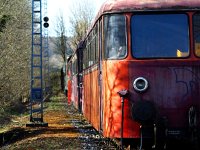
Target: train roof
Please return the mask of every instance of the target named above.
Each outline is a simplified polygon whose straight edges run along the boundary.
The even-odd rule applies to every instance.
[[[139,11],[165,11],[169,10],[173,11],[178,10],[200,10],[200,0],[106,0],[102,5],[95,18],[90,29],[88,31],[89,34],[91,28],[93,27],[96,22],[102,15],[112,13],[130,12]]]
[[[200,0],[108,0],[106,1],[105,1],[103,5],[102,5],[98,14],[100,15],[107,12],[118,11],[124,11],[149,10],[158,9],[162,9],[179,8],[177,7],[184,8],[200,8]]]
[[[92,28],[95,24],[96,22],[102,15],[112,13],[128,12],[141,11],[165,11],[169,10],[173,11],[178,10],[176,11],[185,10],[200,10],[200,0],[106,0],[102,5],[95,18],[94,21],[88,31],[87,34],[88,35]]]
[[[121,12],[141,11],[159,10],[170,10],[170,9],[174,10],[179,8],[180,9],[200,9],[200,0],[108,0],[104,2],[99,11],[95,19],[96,20],[101,16],[104,14],[108,13]]]

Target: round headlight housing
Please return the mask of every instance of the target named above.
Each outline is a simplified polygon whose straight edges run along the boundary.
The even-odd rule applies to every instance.
[[[143,77],[139,77],[135,79],[133,83],[133,87],[136,91],[141,92],[143,92],[147,90],[148,86],[148,81]]]

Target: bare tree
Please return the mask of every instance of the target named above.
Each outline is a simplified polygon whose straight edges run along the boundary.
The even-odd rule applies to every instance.
[[[55,46],[55,50],[57,54],[60,54],[63,59],[63,62],[67,61],[66,60],[67,44],[67,38],[66,33],[67,35],[65,23],[63,16],[63,15],[60,11],[60,15],[57,17],[57,21],[55,22],[57,22],[55,31],[57,35],[57,37],[56,37],[54,42]]]
[[[52,37],[50,38],[52,43],[54,43],[54,53],[59,55],[62,56],[62,62],[65,66],[67,62],[67,60],[66,62],[67,57],[71,55],[74,52],[71,50],[76,49],[76,48],[78,44],[83,38],[85,36],[88,29],[94,16],[94,10],[93,3],[88,1],[89,0],[84,0],[80,1],[76,0],[74,2],[74,6],[72,7],[71,12],[70,22],[71,28],[70,32],[71,32],[70,37],[67,37],[67,34],[66,29],[67,31],[66,23],[64,19],[63,14],[61,11],[58,17],[57,16],[55,31],[57,35],[55,36],[57,37]],[[61,74],[61,81],[62,89],[63,89],[64,75]]]
[[[61,89],[64,90],[64,77],[65,75],[63,66],[66,64],[67,55],[70,55],[70,50],[71,50],[67,44],[68,41],[67,36],[66,27],[64,19],[63,14],[61,11],[58,17],[57,15],[57,17],[55,30],[56,34],[56,37],[51,37],[50,39],[54,46],[53,45],[54,51],[53,49],[54,54],[53,57],[54,59],[56,54],[57,57],[61,56],[62,60],[58,59],[57,60],[56,64],[58,64],[58,62],[62,63],[61,74],[59,75],[61,80]],[[55,74],[51,75],[55,77]],[[55,61],[53,64],[50,65],[54,65]]]
[[[63,14],[61,11],[58,17],[57,16],[57,21],[56,21],[57,23],[55,29],[56,34],[57,34],[55,38],[51,38],[52,42],[54,43],[55,47],[54,53],[61,55],[61,56],[63,60],[62,62],[66,62],[67,57],[72,54],[72,51],[69,44],[69,40],[67,36],[67,32],[66,23],[64,19]]]
[[[74,3],[73,7],[71,9],[71,15],[69,19],[70,20],[69,25],[70,23],[70,37],[67,37],[67,30],[66,23],[64,19],[63,14],[61,11],[58,17],[57,17],[55,30],[56,34],[57,34],[55,38],[50,38],[51,40],[51,42],[53,42],[55,46],[54,53],[62,56],[62,62],[66,62],[66,58],[72,54],[73,52],[72,50],[76,49],[76,48],[78,44],[83,38],[85,36],[88,29],[91,24],[92,20],[94,17],[94,9],[93,4],[91,1],[87,0],[83,0],[81,1],[75,0]]]
[[[94,17],[94,9],[93,2],[88,0],[84,0],[82,1],[73,1],[77,3],[75,3],[73,9],[71,9],[71,13],[72,13],[71,17],[69,18],[71,27],[71,33],[72,37],[71,42],[70,44],[73,49],[77,49],[76,48],[79,42],[83,39],[87,32],[87,31],[91,24]]]

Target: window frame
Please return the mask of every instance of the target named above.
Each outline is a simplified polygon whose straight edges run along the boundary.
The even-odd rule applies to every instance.
[[[104,43],[103,46],[103,55],[102,55],[104,60],[121,60],[126,58],[128,54],[127,38],[127,19],[125,14],[119,13],[115,13],[117,14],[110,14],[104,15],[103,20],[103,28],[102,26],[103,31],[102,36],[103,34],[102,42]],[[107,16],[108,17],[112,17],[115,16],[120,16],[124,18],[124,34],[125,42],[124,40],[125,47],[124,45],[125,49],[125,53],[123,57],[121,57],[109,58],[108,54],[108,50],[105,49],[107,49],[106,45],[107,47],[106,43],[107,39],[106,35],[108,34],[106,34],[108,30],[108,25],[105,25],[106,21]]]
[[[193,35],[193,41],[194,53],[196,57],[200,57],[200,41],[198,46],[197,44],[197,47],[199,47],[199,54],[196,53],[198,53],[196,48],[195,39],[196,39],[195,36],[195,27],[194,20],[195,22],[194,18],[196,14],[199,14],[199,21],[200,19],[200,11],[196,11],[192,16],[192,21]],[[200,33],[199,31],[199,35],[200,37]],[[199,30],[200,32],[200,27]]]
[[[180,59],[187,58],[189,57],[191,53],[191,49],[190,42],[191,41],[190,36],[190,26],[189,19],[190,21],[188,13],[184,12],[178,12],[180,13],[174,12],[153,12],[151,13],[135,13],[131,16],[130,21],[130,27],[131,33],[130,31],[131,37],[130,41],[131,45],[131,54],[133,58],[138,59]],[[187,25],[184,27],[187,27],[187,31],[188,31],[187,35],[184,40],[186,40],[187,37],[187,47],[187,52],[179,52],[182,53],[182,56],[178,57],[178,51],[176,56],[156,56],[150,57],[152,56],[148,57],[147,55],[141,56],[135,56],[133,48],[133,39],[132,39],[134,35],[132,34],[134,34],[132,30],[133,30],[132,27],[133,17],[138,16],[141,15],[142,16],[147,15],[145,16],[152,15],[156,15],[154,16],[159,15],[185,15],[187,20],[186,19]],[[177,50],[180,50],[178,48],[177,48]],[[184,33],[186,33],[185,31]],[[187,56],[184,56],[185,55]]]

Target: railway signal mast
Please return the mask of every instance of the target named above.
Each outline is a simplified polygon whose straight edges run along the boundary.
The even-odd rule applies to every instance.
[[[49,59],[48,44],[48,31],[47,29],[49,25],[48,22],[48,17],[43,17],[44,13],[42,13],[43,7],[41,6],[44,6],[44,12],[47,11],[47,4],[46,0],[32,0],[32,46],[31,67],[31,87],[30,108],[30,123],[29,123],[25,125],[30,127],[41,126],[48,126],[48,123],[43,122],[43,112],[44,106],[43,108],[44,97],[46,93],[48,88],[44,87],[48,85],[49,88],[49,68],[48,63]],[[45,30],[43,30],[43,21],[44,19],[44,24]]]
[[[42,48],[43,52],[43,87],[44,85],[43,91],[45,99],[47,98],[50,92],[50,84],[49,69],[50,71],[49,64],[49,47],[48,40],[49,40],[48,36],[48,32],[49,22],[48,24],[49,18],[46,16],[47,12],[47,0],[43,0],[43,16],[45,16],[41,18],[43,18],[43,23],[44,21],[43,26],[45,28],[42,28],[43,36],[43,50]]]

